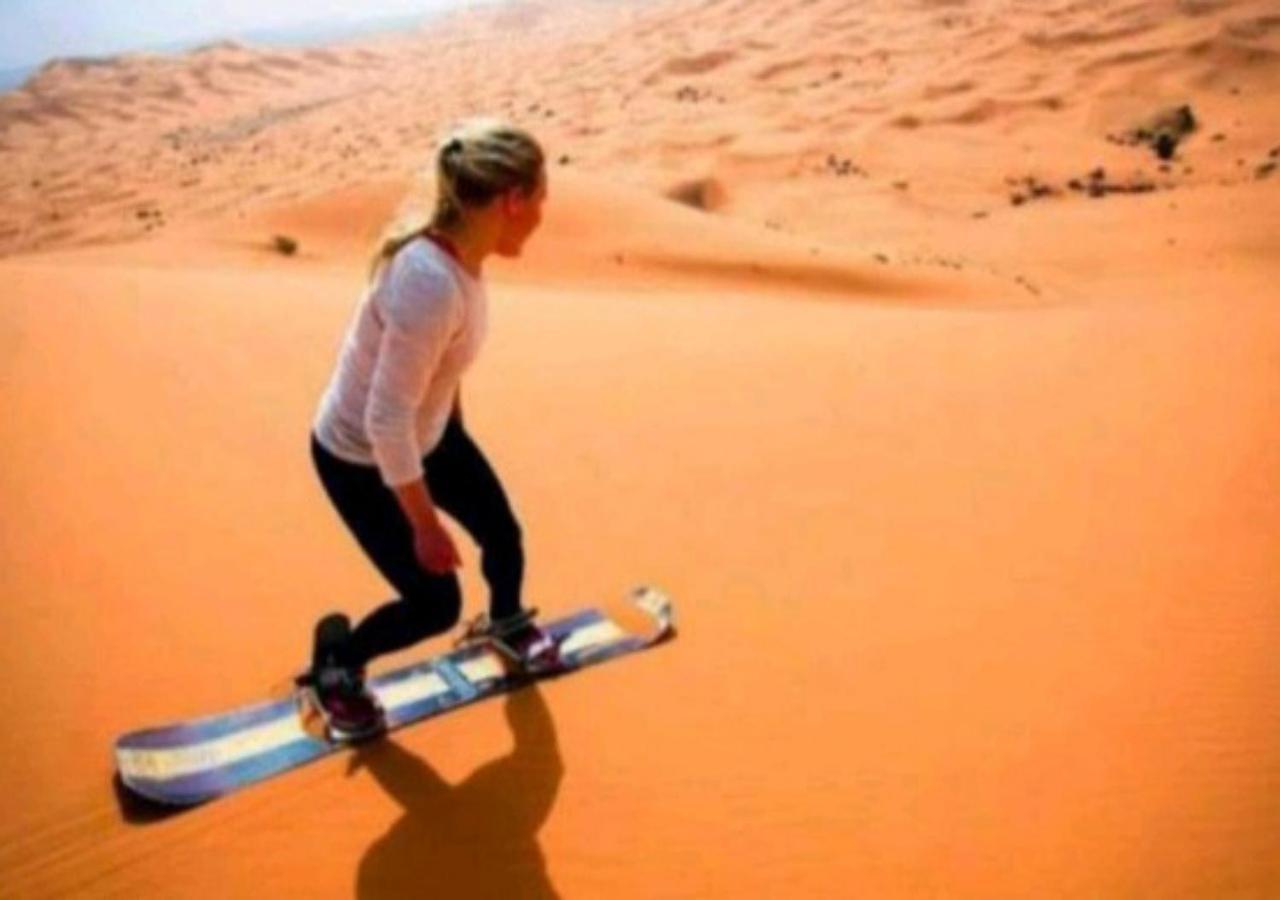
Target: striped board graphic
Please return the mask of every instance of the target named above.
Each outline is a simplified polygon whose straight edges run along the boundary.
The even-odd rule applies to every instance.
[[[123,784],[137,795],[159,803],[184,806],[201,803],[289,770],[342,749],[346,745],[325,740],[322,729],[307,728],[306,707],[294,696],[221,714],[127,733],[115,743],[115,762]],[[386,711],[388,731],[527,684],[536,677],[507,669],[493,649],[481,644],[468,646],[370,678],[368,683]],[[675,634],[674,609],[667,595],[652,586],[640,586],[628,593],[629,604],[614,615],[592,607],[542,625],[560,644],[561,667],[536,678],[555,677],[658,644]]]

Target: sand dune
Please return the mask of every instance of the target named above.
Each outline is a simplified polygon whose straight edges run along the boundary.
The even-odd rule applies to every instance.
[[[0,185],[5,210],[0,253],[137,237],[190,218],[331,190],[355,180],[409,172],[426,162],[432,139],[451,118],[476,108],[506,114],[538,129],[560,164],[620,177],[660,193],[699,180],[726,193],[699,201],[715,212],[848,242],[860,236],[846,221],[832,221],[805,199],[817,193],[846,202],[918,205],[965,215],[1009,203],[1004,179],[1031,175],[1060,183],[1098,166],[1156,180],[1162,190],[1256,180],[1279,140],[1257,114],[1275,94],[1276,17],[1264,1],[1201,8],[1163,1],[1112,6],[867,5],[855,16],[832,2],[775,8],[767,32],[751,8],[656,3],[619,7],[594,2],[551,17],[534,4],[463,11],[420,33],[322,49],[264,51],[224,41],[175,59],[136,54],[105,61],[60,61],[45,67],[24,89],[0,96],[0,145],[10,173]],[[1194,99],[1203,124],[1183,165],[1161,168],[1156,159],[1096,142],[1163,106]],[[52,196],[39,172],[69,168],[76,191]],[[861,178],[836,183],[824,162],[833,155],[856,164]],[[444,89],[463,62],[481,67],[460,93]],[[147,184],[147,196],[120,203],[118,184]],[[145,204],[163,207],[163,224],[139,214]],[[509,82],[506,71],[524,72],[530,88]],[[92,170],[105,156],[116,164],[109,173]]]
[[[54,61],[0,101],[0,374],[7,414],[0,419],[0,593],[6,616],[0,663],[17,681],[1,698],[1,894],[18,897],[497,896],[526,897],[1268,897],[1280,893],[1276,728],[1280,510],[1280,313],[1277,309],[1280,17],[1264,0],[1096,2],[532,1],[459,11],[404,34],[292,51],[216,42],[185,55]],[[501,476],[525,530],[528,601],[561,612],[652,581],[676,598],[684,630],[664,649],[454,714],[174,818],[121,806],[111,788],[111,740],[126,730],[256,700],[302,660],[313,618],[335,606],[360,615],[390,594],[328,507],[306,457],[307,428],[362,287],[366,260],[388,220],[429,208],[431,147],[451,121],[479,113],[505,114],[542,137],[551,166],[545,221],[519,260],[490,260],[491,335],[463,390],[467,424]],[[487,597],[475,545],[453,526],[469,613]],[[443,646],[443,639],[376,662],[389,667]]]

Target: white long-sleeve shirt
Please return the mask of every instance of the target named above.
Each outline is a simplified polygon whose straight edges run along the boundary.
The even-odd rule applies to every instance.
[[[382,269],[374,285],[363,296],[344,339],[335,371],[320,401],[312,426],[317,440],[334,455],[351,462],[378,466],[383,484],[393,488],[423,478],[422,458],[437,444],[447,424],[462,373],[476,357],[487,330],[487,295],[483,281],[472,276],[447,250],[422,235],[404,245]]]

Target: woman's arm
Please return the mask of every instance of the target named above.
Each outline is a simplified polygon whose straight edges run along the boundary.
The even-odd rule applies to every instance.
[[[459,321],[460,308],[446,275],[409,259],[396,259],[391,274],[390,291],[385,295],[384,326],[371,379],[364,426],[384,484],[395,489],[424,478],[424,469],[415,440],[415,423],[418,409]]]
[[[404,515],[415,532],[438,526],[439,522],[433,501],[427,489],[424,477],[393,488]]]

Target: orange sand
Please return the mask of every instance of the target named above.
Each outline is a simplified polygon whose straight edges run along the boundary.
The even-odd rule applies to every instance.
[[[308,51],[216,46],[179,58],[128,56],[95,66],[60,63],[0,102],[0,499],[0,667],[11,685],[0,697],[0,893],[7,897],[1280,897],[1280,499],[1280,172],[1280,19],[1272,2],[686,2],[578,2],[463,11],[421,32]],[[307,428],[357,297],[370,239],[403,199],[432,195],[416,176],[441,128],[483,111],[507,115],[540,134],[554,163],[544,226],[518,261],[490,260],[491,333],[462,393],[468,424],[501,475],[526,532],[528,602],[558,613],[654,582],[675,598],[683,634],[664,648],[444,717],[178,816],[126,822],[111,787],[111,741],[125,730],[256,701],[306,656],[310,622],[334,606],[359,615],[390,595],[328,506],[306,456]],[[1151,150],[1106,141],[1156,110],[1184,102],[1201,122],[1164,173]],[[1099,165],[1117,183],[1145,177],[1157,190],[1092,198],[1070,190],[1012,205],[1010,178],[1063,186]],[[485,604],[477,550],[457,528],[469,613]],[[444,647],[441,638],[375,663],[379,670]],[[266,249],[276,232],[301,241],[294,259]]]

